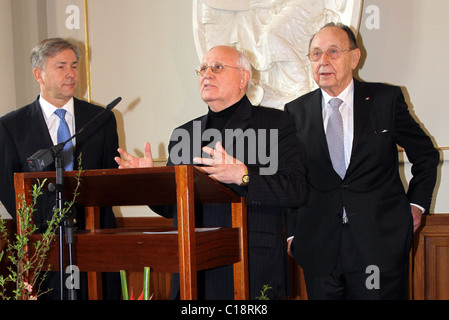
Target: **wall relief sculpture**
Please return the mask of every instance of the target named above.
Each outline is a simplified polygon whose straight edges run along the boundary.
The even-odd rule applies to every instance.
[[[198,56],[201,61],[204,53],[212,47],[218,45],[232,45],[245,52],[250,58],[253,65],[253,74],[252,85],[248,95],[253,104],[277,108],[282,108],[288,102],[310,91],[316,87],[310,75],[309,62],[307,57],[309,41],[312,35],[324,25],[329,22],[341,22],[351,26],[357,33],[361,14],[362,0],[193,0],[193,30]]]

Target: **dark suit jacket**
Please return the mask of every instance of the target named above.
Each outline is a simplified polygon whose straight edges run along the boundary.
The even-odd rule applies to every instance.
[[[246,97],[234,112],[225,128],[230,130],[239,129],[244,130],[231,141],[222,142],[229,153],[238,157],[247,165],[251,181],[247,187],[240,187],[236,185],[226,185],[245,198],[248,211],[248,231],[250,294],[251,299],[259,296],[263,285],[268,284],[274,288],[268,292],[271,299],[285,298],[288,294],[288,285],[289,273],[282,222],[282,206],[295,207],[303,201],[305,181],[299,146],[295,134],[294,122],[290,116],[279,110],[253,106]],[[169,146],[169,157],[168,165],[180,164],[177,159],[181,158],[179,152],[181,144],[184,148],[180,152],[187,156],[182,164],[191,164],[194,156],[198,155],[200,145],[195,150],[193,140],[200,136],[195,136],[195,130],[199,129],[202,135],[206,127],[208,115],[205,115],[189,122],[174,130]],[[231,265],[226,267],[198,273],[198,295],[200,299],[233,299],[233,282]],[[211,204],[195,207],[196,227],[231,226],[231,209],[229,205]],[[265,155],[278,151],[278,171],[273,175],[261,175],[259,170],[263,165],[260,156],[253,162],[249,157],[248,147],[253,151],[262,150]],[[243,141],[246,129],[265,129],[268,134],[271,128],[278,133],[278,137],[270,146],[270,137],[264,140],[262,134],[256,137],[257,141],[251,140],[245,142],[244,155],[236,153],[236,146]],[[160,208],[152,208],[162,215],[174,218],[176,223],[176,210],[164,211]],[[188,135],[182,135],[183,131]]]
[[[24,172],[29,171],[26,160],[38,150],[50,148],[53,144],[37,98],[33,103],[0,117],[0,199],[10,214],[15,218],[16,209],[13,176],[15,172]],[[74,171],[78,169],[77,157],[82,152],[82,169],[117,168],[114,158],[117,154],[118,142],[115,115],[111,112],[106,112],[82,132],[76,139],[75,166]],[[105,109],[74,98],[75,127],[80,129],[97,114]],[[34,221],[38,227],[45,227],[46,221],[52,216],[52,209],[55,204],[55,193],[46,192],[44,196],[40,197],[38,208]],[[101,227],[115,227],[115,219],[111,208],[105,209],[101,217]],[[78,226],[84,228],[84,211],[78,207],[77,218]],[[54,164],[44,170],[49,171],[54,170]],[[69,199],[73,195],[64,195]]]
[[[409,203],[415,203],[425,208],[428,213],[436,180],[439,155],[429,138],[410,114],[400,88],[383,84],[365,83],[354,80],[354,136],[351,159],[344,181],[339,177],[332,167],[324,131],[322,115],[322,93],[319,89],[303,96],[286,105],[285,110],[294,116],[297,129],[297,135],[306,152],[306,175],[310,193],[306,204],[299,209],[299,213],[296,217],[293,246],[294,256],[306,272],[324,275],[329,274],[335,266],[338,258],[342,228],[342,211],[344,205],[349,219],[349,225],[368,265],[377,265],[381,271],[386,271],[407,261],[413,238],[413,222]],[[398,172],[398,145],[404,149],[412,165],[413,176],[406,193]]]

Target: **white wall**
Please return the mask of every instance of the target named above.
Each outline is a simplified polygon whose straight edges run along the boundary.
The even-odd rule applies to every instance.
[[[95,101],[106,103],[120,95],[124,100],[116,107],[116,113],[120,126],[120,145],[132,153],[142,155],[143,145],[147,140],[152,144],[153,158],[167,159],[167,148],[170,135],[174,128],[206,112],[206,106],[200,98],[198,91],[198,78],[193,69],[199,64],[193,39],[191,13],[191,2],[175,0],[154,1],[142,0],[125,1],[96,0],[90,2],[89,13],[92,55],[92,93]],[[134,208],[121,208],[122,215],[131,215],[147,214],[150,210],[144,207]]]
[[[148,141],[152,144],[154,157],[162,160],[166,158],[167,143],[172,129],[206,112],[206,107],[198,95],[198,80],[194,70],[198,63],[192,29],[192,4],[190,0],[89,0],[88,12],[91,65],[91,86],[93,102],[104,105],[120,95],[124,100],[114,109],[119,125],[120,145],[135,154],[141,155],[144,142]],[[444,95],[448,80],[449,61],[445,57],[448,48],[447,33],[449,22],[444,15],[449,9],[449,0],[365,0],[359,36],[366,55],[358,76],[364,80],[386,82],[401,86],[405,91],[412,110],[441,150],[443,159],[448,159],[449,138],[446,123],[449,114]],[[12,89],[1,84],[0,101],[4,102],[3,93],[7,91],[10,101],[0,105],[0,114],[22,106],[34,99],[38,93],[38,88],[32,76],[29,61],[30,49],[40,40],[47,37],[59,36],[68,37],[84,43],[84,15],[83,0],[0,0],[0,22],[2,41],[0,59],[8,62],[14,53],[14,71],[9,67],[9,85],[15,84]],[[435,203],[432,211],[438,213],[449,213],[449,201],[446,196],[449,189],[447,161],[441,167]],[[66,23],[69,16],[66,10],[72,4],[80,9],[80,29],[68,29]],[[373,15],[365,11],[371,4],[379,9],[380,29],[370,29],[366,23]],[[119,209],[123,215],[147,215],[150,211],[145,207]],[[78,97],[86,98],[86,80],[82,80]],[[408,177],[408,164],[405,160],[403,176]],[[3,37],[11,45],[3,47]]]
[[[364,55],[363,64],[357,75],[364,81],[383,82],[401,86],[404,92],[412,113],[430,135],[436,146],[440,148],[441,152],[442,163],[439,169],[439,176],[431,211],[437,213],[449,213],[449,174],[448,170],[449,162],[449,141],[448,126],[449,112],[447,94],[449,79],[449,60],[446,56],[449,51],[448,31],[449,23],[447,16],[449,9],[449,0],[364,0],[364,5],[360,28],[359,39]],[[410,179],[410,165],[406,157],[402,156],[406,162],[402,168],[406,180]],[[379,16],[379,28],[372,28],[374,10],[378,10]]]
[[[0,78],[0,102],[0,114],[3,114],[11,110],[11,106],[15,106],[16,103],[15,98],[15,79],[13,59],[13,42],[12,29],[11,8],[9,0],[0,0],[0,36],[1,42],[0,51],[0,55],[2,63],[0,65],[0,74],[2,75]]]
[[[364,0],[364,13],[361,24],[360,37],[366,50],[366,60],[359,74],[363,80],[385,82],[402,86],[409,97],[409,102],[413,111],[432,136],[439,147],[449,147],[449,137],[447,129],[447,119],[449,119],[449,108],[445,107],[447,103],[447,85],[449,81],[449,61],[446,54],[449,50],[448,32],[449,22],[446,15],[449,10],[449,0]],[[368,29],[367,24],[370,14],[365,11],[371,5],[378,7],[380,15],[380,29]]]
[[[13,41],[12,30],[11,7],[10,0],[0,0],[0,59],[2,62],[0,65],[0,74],[2,75],[0,78],[0,114],[2,115],[12,110],[11,107],[16,105],[15,96],[15,79],[13,59]],[[0,202],[0,217],[8,217],[6,210]]]

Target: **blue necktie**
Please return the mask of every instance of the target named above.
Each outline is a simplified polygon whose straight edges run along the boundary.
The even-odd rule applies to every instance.
[[[67,123],[65,120],[65,116],[66,110],[62,109],[58,109],[54,112],[60,119],[60,121],[57,133],[57,143],[65,142],[67,140],[71,137],[71,134]],[[73,170],[73,144],[71,139],[65,145],[61,154],[64,160],[64,167],[65,171],[69,171]]]
[[[326,135],[330,155],[331,159],[334,169],[339,175],[343,179],[345,175],[346,171],[344,148],[344,139],[343,124],[342,117],[340,113],[339,108],[343,101],[337,98],[333,98],[335,99],[331,99],[329,103],[332,109],[332,112],[329,117],[327,126]]]

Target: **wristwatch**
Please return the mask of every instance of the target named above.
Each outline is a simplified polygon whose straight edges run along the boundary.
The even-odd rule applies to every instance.
[[[245,173],[242,177],[242,181],[240,185],[241,186],[245,186],[249,184],[249,176],[248,169],[245,165]]]

